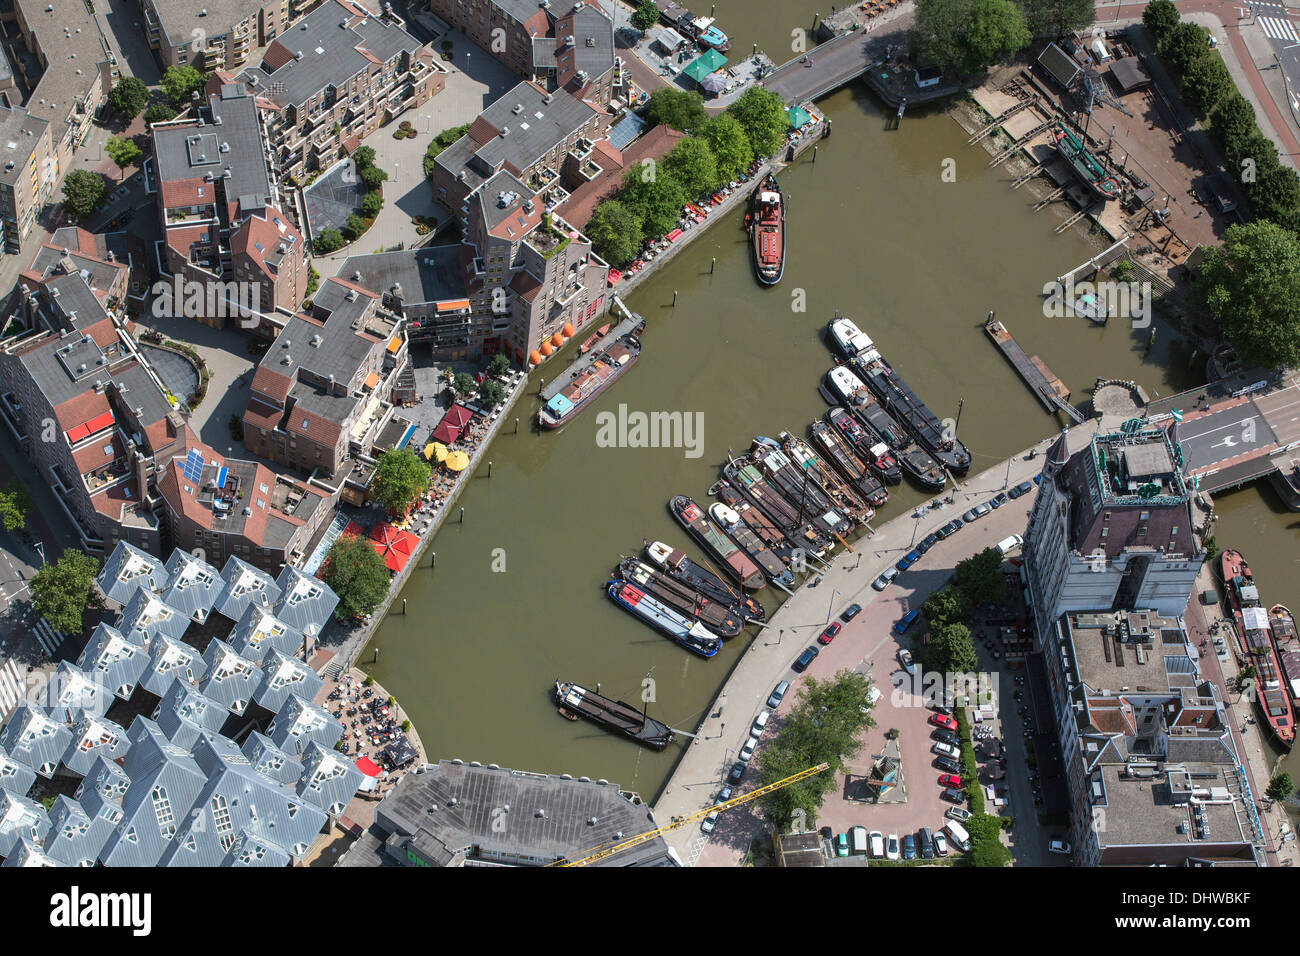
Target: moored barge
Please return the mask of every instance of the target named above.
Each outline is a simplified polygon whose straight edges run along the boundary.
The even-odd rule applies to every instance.
[[[559,713],[571,719],[580,717],[656,750],[664,750],[676,737],[671,728],[625,702],[605,697],[574,682],[561,682],[557,680],[555,684],[555,696]]]

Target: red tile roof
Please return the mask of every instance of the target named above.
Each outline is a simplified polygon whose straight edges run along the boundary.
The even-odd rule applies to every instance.
[[[282,375],[265,366],[259,366],[254,375],[251,385],[252,391],[260,393],[276,401],[282,405],[293,383],[293,379]]]
[[[534,301],[542,286],[540,281],[527,272],[520,272],[510,281],[510,288],[530,302]]]
[[[54,407],[54,414],[61,429],[67,431],[93,419],[102,414],[111,411],[105,393],[89,390]]]
[[[263,66],[271,73],[290,62],[294,59],[293,52],[288,49],[278,38],[270,44],[263,56]]]
[[[200,177],[163,182],[160,187],[163,208],[184,207],[211,204],[216,194],[215,184],[206,181]]]
[[[563,206],[562,212],[566,220],[579,229],[584,228],[598,204],[613,195],[622,184],[623,170],[634,167],[647,158],[659,160],[673,149],[684,135],[679,131],[661,125],[655,127],[621,153],[613,149],[606,140],[598,141],[596,148],[602,155],[596,158],[597,164],[602,166],[602,173],[575,189]]]
[[[80,475],[86,475],[114,461],[125,457],[125,452],[118,435],[114,433],[111,437],[105,440],[95,442],[73,452],[74,460]],[[113,451],[112,455],[106,455],[103,450],[105,446],[111,446]]]

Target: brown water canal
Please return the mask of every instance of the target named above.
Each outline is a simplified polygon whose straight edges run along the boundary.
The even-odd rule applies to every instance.
[[[751,276],[739,215],[718,223],[627,301],[649,320],[640,364],[560,433],[541,434],[526,425],[538,406],[534,396],[520,400],[518,436],[507,428],[491,449],[493,477],[483,468],[461,500],[465,523],[448,522],[433,544],[437,568],[419,568],[405,592],[410,613],[389,617],[375,636],[381,658],[367,668],[400,698],[433,759],[456,757],[530,770],[604,777],[653,798],[671,770],[676,750],[654,753],[557,715],[550,696],[554,679],[576,680],[636,703],[645,674],[656,681],[651,713],[678,728],[692,729],[749,638],[735,638],[711,661],[682,651],[611,603],[603,587],[619,557],[639,551],[644,538],[686,545],[687,538],[665,508],[671,494],[687,493],[703,504],[728,448],[746,448],[754,435],[798,430],[826,410],[816,386],[832,361],[821,332],[835,309],[854,318],[940,417],[953,416],[964,398],[959,431],[980,470],[1058,429],[981,331],[987,311],[994,308],[1030,354],[1039,354],[1082,400],[1098,375],[1133,379],[1159,395],[1194,384],[1186,353],[1162,327],[1151,355],[1143,356],[1146,337],[1119,321],[1098,329],[1082,318],[1044,319],[1042,285],[1093,254],[1079,237],[1054,235],[1056,220],[1030,210],[1031,196],[1009,191],[1004,172],[987,170],[987,156],[944,114],[909,113],[900,131],[886,131],[880,106],[857,83],[821,101],[835,129],[817,152],[781,174],[790,204],[786,276],[777,288],[763,290]],[[1275,601],[1294,593],[1294,517],[1273,514],[1249,488],[1227,501],[1218,540],[1225,546],[1239,529],[1260,582]],[[599,447],[597,414],[622,404],[630,411],[699,413],[703,438],[697,449]],[[812,25],[811,2],[719,2],[718,19],[743,52],[755,41],[783,61],[792,27]],[[905,514],[925,497],[904,484],[877,520]],[[957,160],[957,182],[940,180],[945,158]],[[564,368],[553,360],[545,369],[548,379]]]

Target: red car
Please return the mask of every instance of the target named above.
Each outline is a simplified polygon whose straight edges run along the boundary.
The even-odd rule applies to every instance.
[[[956,731],[958,727],[957,721],[952,717],[936,713],[930,715],[929,724],[940,727],[950,731]]]
[[[944,787],[959,790],[962,788],[962,781],[959,776],[952,774],[944,774],[939,777],[939,784]]]
[[[831,622],[818,637],[819,642],[824,645],[829,645],[837,635],[841,629],[841,624],[838,622]]]

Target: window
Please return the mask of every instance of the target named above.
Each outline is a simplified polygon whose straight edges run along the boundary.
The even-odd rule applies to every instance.
[[[154,810],[160,829],[165,831],[170,827],[171,835],[175,833],[174,816],[167,792],[163,786],[157,786],[152,790],[151,795]]]
[[[233,830],[229,808],[223,795],[218,794],[210,801],[210,806],[214,820],[215,829],[218,834],[231,834]],[[223,842],[223,846],[228,849],[228,845]]]

